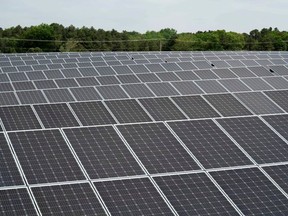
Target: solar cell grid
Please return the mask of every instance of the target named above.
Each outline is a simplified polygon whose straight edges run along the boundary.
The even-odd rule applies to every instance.
[[[200,96],[187,96],[183,97],[174,97],[172,98],[176,103],[191,119],[204,118],[215,117],[219,117],[220,115]]]
[[[262,215],[266,214],[277,215],[284,215],[288,213],[288,200],[272,183],[269,179],[265,177],[263,173],[256,168],[251,169],[244,169],[214,172],[210,173],[213,177],[228,195],[240,209],[244,215]]]
[[[186,117],[181,112],[173,103],[169,98],[165,97],[166,98],[157,98],[141,99],[139,100],[141,103],[153,118],[157,121],[173,120],[180,119],[186,119]]]
[[[202,81],[195,81],[195,82],[201,89],[207,93],[220,93],[227,92],[227,90],[219,83],[215,80],[206,80]]]
[[[147,87],[145,84],[130,84],[128,85],[122,85],[123,88],[131,98],[148,97],[153,97],[154,95]]]
[[[36,117],[31,107],[29,106],[10,106],[8,107],[0,107],[0,117],[3,123],[5,128],[7,131],[18,130],[38,129],[42,128]]]
[[[42,187],[38,187],[32,188],[33,193],[42,215],[99,215],[105,215],[105,212],[102,207],[92,189],[89,184],[86,183],[82,184],[77,184],[59,185]]]
[[[263,80],[264,79],[258,78],[245,78],[247,79],[242,79],[242,83],[243,82],[253,90],[255,91],[266,90],[271,90],[274,88]]]
[[[269,91],[265,92],[265,94],[281,107],[283,109],[287,112],[288,112],[288,90],[284,90],[286,91]]]
[[[97,125],[114,124],[116,123],[112,116],[101,102],[82,102],[78,103],[70,103],[70,105],[75,113],[76,115],[84,126],[91,125]]]
[[[237,215],[237,213],[230,203],[226,199],[205,174],[201,173],[202,174],[179,175],[158,177],[154,178],[156,182],[159,186],[179,215]]]
[[[16,164],[13,157],[8,145],[8,144],[3,133],[0,133],[0,153],[1,161],[0,174],[1,172],[0,179],[0,187],[16,185],[22,185],[24,184],[21,177]],[[3,192],[1,191],[0,195]],[[1,201],[5,201],[3,200],[1,199]]]
[[[250,92],[248,93],[238,93],[234,94],[237,98],[241,100],[246,106],[256,114],[268,114],[279,113],[283,113],[283,111],[279,108],[270,100],[265,95],[260,92]]]
[[[152,121],[150,118],[141,107],[137,102],[136,100],[117,100],[113,101],[107,101],[105,102],[114,115],[118,120],[120,123],[124,123],[143,122],[147,122]]]
[[[112,215],[173,215],[173,214],[161,196],[151,182],[146,178],[138,179],[131,179],[112,181],[98,182],[94,183],[106,205],[107,205],[108,209]]]
[[[263,163],[284,162],[288,160],[287,156],[288,152],[288,145],[275,133],[263,122],[257,117],[242,117],[244,118],[219,119],[217,120],[220,124],[238,143],[258,164]]]
[[[123,125],[117,126],[122,134],[145,167],[150,174],[181,171],[185,171],[199,169],[197,164],[165,126],[163,123],[151,123],[149,124],[143,124]]]
[[[59,130],[40,130],[36,131],[14,132],[8,134],[11,141],[13,147],[20,162],[22,168],[27,179],[29,184],[33,184],[57,182],[66,181],[81,180],[85,179],[83,174],[77,163],[64,140]]]
[[[170,83],[166,82],[164,83],[148,83],[147,86],[153,91],[156,96],[166,96],[179,95],[179,93],[174,89]]]
[[[16,215],[14,216],[23,215],[38,215],[29,196],[28,191],[25,189],[12,189],[8,190],[5,190],[1,191],[0,196],[0,214],[4,216],[9,216]]]
[[[47,98],[51,103],[56,102],[65,102],[74,101],[74,100],[71,94],[68,89],[52,89],[48,90],[44,90],[44,94],[45,94]]]
[[[205,168],[214,168],[247,165],[252,163],[241,151],[225,134],[212,120],[202,120],[198,121],[171,122],[168,123],[175,132],[188,148],[200,162]]]
[[[263,167],[263,168],[282,189],[287,193],[288,193],[288,165],[281,165],[277,166],[271,166]]]
[[[80,160],[91,179],[115,177],[135,175],[140,175],[144,173],[123,142],[111,126],[105,127],[91,127],[85,128],[65,129],[64,131],[73,148],[78,156]]]
[[[31,91],[22,91],[16,92],[17,95],[22,105],[23,104],[34,104],[47,103],[47,101],[44,96],[42,92],[43,91],[37,90],[33,90]]]
[[[45,128],[56,128],[67,127],[80,126],[66,104],[62,103],[60,104],[52,104],[38,105],[34,105],[34,107],[43,124]]]

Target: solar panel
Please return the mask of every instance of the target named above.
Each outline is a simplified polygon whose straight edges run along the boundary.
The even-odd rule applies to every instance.
[[[83,125],[87,126],[88,125],[97,125],[114,124],[116,123],[112,116],[111,115],[105,107],[100,101],[96,102],[86,102],[74,103],[70,103],[70,105],[77,116]]]
[[[215,80],[207,80],[203,81],[195,81],[196,84],[203,90],[207,93],[220,93],[227,92],[227,90],[219,83]]]
[[[3,92],[10,91],[14,91],[13,87],[11,83],[0,83],[0,91]]]
[[[9,107],[0,107],[0,117],[4,125],[5,129],[9,131],[18,130],[38,129],[42,128],[34,113],[31,107],[29,106],[11,106]]]
[[[179,93],[172,87],[170,83],[164,82],[166,83],[148,83],[147,85],[153,92],[156,96],[166,96],[179,95]]]
[[[52,102],[65,102],[74,101],[74,100],[71,94],[68,90],[69,89],[62,88],[64,89],[54,89],[44,90],[44,93],[49,101]]]
[[[36,131],[14,132],[8,134],[14,149],[19,160],[22,168],[27,179],[29,184],[33,184],[57,182],[65,181],[84,180],[85,178],[79,166],[73,156],[59,130],[40,130]]]
[[[153,97],[154,95],[148,88],[145,84],[130,84],[128,85],[122,85],[123,88],[131,98],[146,97]]]
[[[150,174],[157,173],[161,173],[192,170],[199,169],[197,164],[165,126],[163,123],[152,123],[148,124],[143,124],[123,125],[117,126],[127,142],[131,147]]]
[[[178,175],[158,177],[154,178],[156,182],[167,198],[176,210],[179,215],[236,215],[237,213],[232,206],[215,186],[212,182],[204,173],[199,173],[201,174]]]
[[[231,116],[239,116],[252,115],[252,113],[239,102],[233,95],[229,94],[214,94],[212,95],[204,95],[204,98],[215,108],[224,116],[226,117]]]
[[[178,75],[176,76],[178,76],[183,80],[199,80],[200,78],[192,71],[182,71],[180,72],[175,73]]]
[[[183,95],[187,95],[200,94],[204,93],[194,82],[190,81],[184,81],[186,82],[181,81],[183,82],[171,82],[171,83],[178,91],[179,92]]]
[[[71,78],[69,79],[56,79],[55,82],[59,88],[72,87],[78,87],[78,85],[76,81],[74,80],[76,79]]]
[[[194,70],[194,73],[202,79],[217,79],[218,77],[217,75],[210,70]]]
[[[218,77],[223,78],[237,78],[237,76],[230,70],[225,68],[223,69],[212,69],[212,70]]]
[[[247,165],[252,163],[231,140],[225,134],[212,120],[201,120],[199,121],[194,121],[172,122],[168,123],[175,132],[188,148],[195,156],[205,168],[214,168],[236,166]]]
[[[239,93],[233,94],[238,98],[251,110],[255,113],[258,114],[268,114],[279,113],[283,113],[283,111],[275,104],[264,95],[260,92],[251,92],[247,93]]]
[[[273,166],[263,167],[263,168],[282,189],[287,193],[288,191],[288,165],[281,165],[277,166]]]
[[[32,188],[33,193],[40,209],[41,215],[50,215],[48,214],[57,215],[101,215],[105,215],[105,212],[92,189],[88,183],[81,184],[79,183],[77,184],[58,185],[52,186],[40,187],[36,187]]]
[[[174,97],[172,98],[176,103],[191,119],[204,118],[215,117],[219,117],[219,114],[200,96],[187,96],[183,97]]]
[[[263,122],[259,118],[255,117],[246,117],[242,118],[220,119],[217,120],[222,126],[239,144],[257,163],[269,163],[276,162],[287,161],[288,145],[279,137]],[[253,143],[253,145],[250,144]]]
[[[251,89],[247,87],[248,86],[244,84],[241,80],[237,79],[229,79],[225,80],[219,80],[219,84],[220,82],[228,91],[233,92],[242,92],[251,91]]]
[[[45,128],[56,128],[67,127],[80,126],[70,110],[69,109],[67,105],[63,103],[58,103],[60,104],[55,104],[35,105],[34,107]]]
[[[90,87],[82,87],[80,88],[70,88],[70,90],[78,102],[79,101],[84,101],[95,100],[99,100],[103,99],[101,97],[95,89],[96,88]]]
[[[55,80],[37,80],[39,81],[34,81],[34,85],[35,85],[37,89],[44,89],[57,88],[57,86],[55,82],[53,81]]]
[[[263,119],[268,122],[271,126],[287,140],[288,140],[288,115],[271,115],[267,116],[263,116]]]
[[[247,86],[253,90],[257,91],[266,90],[270,90],[274,88],[271,86],[262,79],[260,78],[245,78],[247,79],[242,79],[242,83],[243,81]]]
[[[15,189],[5,190],[1,191],[0,196],[0,211],[1,215],[16,215],[14,216],[21,215],[38,215],[33,205],[33,203],[29,196],[28,191],[24,188],[20,189]]]
[[[64,131],[67,137],[89,176],[92,179],[115,177],[137,175],[145,174],[144,173],[123,142],[111,126],[105,127],[93,127],[81,128],[65,129]]]
[[[242,67],[243,68],[231,68],[229,69],[239,77],[256,77],[256,75],[254,75],[251,71],[246,68]]]
[[[112,215],[173,215],[170,209],[165,202],[161,196],[151,182],[146,178],[142,178],[138,179],[131,179],[112,181],[98,182],[94,183],[100,194],[104,202],[107,206],[109,211]]]
[[[279,89],[288,89],[288,81],[286,80],[282,77],[266,77],[268,78],[263,78],[266,82],[270,84],[273,88],[278,90]]]
[[[137,102],[136,100],[115,100],[113,101],[107,101],[105,102],[114,115],[120,123],[124,123],[143,122],[147,122],[151,121],[151,119],[145,112]]]
[[[38,90],[35,90],[31,91],[22,91],[16,92],[18,98],[22,105],[23,104],[34,104],[47,103],[47,101],[44,96],[42,91]]]
[[[97,87],[97,89],[104,99],[113,99],[128,98],[128,95],[124,92],[120,86],[116,85],[114,86],[101,86]]]
[[[14,93],[15,92],[8,92],[4,93],[0,93],[0,105],[15,105],[19,104],[19,103]]]
[[[177,108],[169,98],[165,97],[161,98],[155,98],[141,99],[139,100],[141,103],[150,114],[156,121],[175,120],[180,119],[184,119],[186,118],[182,112]]]
[[[216,172],[212,172],[211,174],[213,177],[219,184],[228,195],[235,203],[240,209],[244,215],[262,215],[266,214],[277,215],[277,214],[284,215],[288,213],[288,200],[272,183],[269,179],[265,177],[263,173],[256,168],[252,169],[246,169],[232,170]]]
[[[287,112],[288,112],[288,93],[287,95],[288,91],[286,90],[284,91],[269,91],[265,92],[265,94],[281,107],[283,109]]]
[[[119,84],[120,83],[116,77],[114,76],[104,76],[100,77],[97,77],[97,81],[98,80],[100,84],[105,85]]]

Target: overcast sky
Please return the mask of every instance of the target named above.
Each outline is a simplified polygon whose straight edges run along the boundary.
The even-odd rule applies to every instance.
[[[0,27],[5,28],[18,25],[25,26],[37,25],[42,23],[46,23],[50,24],[54,22],[68,26],[72,24],[77,27],[83,27],[81,26],[100,28],[107,30],[115,29],[119,31],[125,30],[130,31],[134,30],[142,33],[153,30],[157,31],[163,28],[173,28],[180,32],[192,32],[210,30],[225,29],[226,31],[249,32],[254,29],[261,29],[265,27],[277,27],[281,30],[288,30],[287,19],[288,21],[288,0],[100,0],[0,0]]]

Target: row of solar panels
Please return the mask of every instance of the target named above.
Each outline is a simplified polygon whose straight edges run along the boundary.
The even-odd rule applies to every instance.
[[[196,81],[205,80],[218,80],[223,81],[227,79],[246,78],[259,78],[261,77],[269,79],[268,77],[280,78],[279,74],[287,78],[288,74],[288,68],[284,66],[271,66],[270,71],[263,67],[234,68],[197,70],[187,71],[161,71],[153,73],[148,72],[144,73],[133,73],[131,70],[119,75],[109,74],[105,75],[104,71],[101,71],[101,75],[94,68],[86,68],[82,70],[73,69],[44,71],[17,73],[12,73],[0,74],[1,81],[0,82],[0,87],[1,91],[26,90],[37,89],[45,89],[67,87],[93,86],[104,85],[109,85],[137,83],[166,82],[196,80]]]
[[[1,190],[1,214],[6,215],[14,215],[37,214],[36,208],[44,215],[49,214],[103,214],[107,213],[114,214],[176,214],[238,214],[266,214],[269,209],[274,214],[285,215],[288,211],[288,185],[285,179],[288,169],[288,165],[276,164],[285,160],[288,153],[288,127],[288,115],[272,115],[261,117],[228,118],[213,120],[177,121],[165,123],[153,123],[120,125],[114,126],[87,127],[0,133],[1,148],[4,164],[1,181],[1,186],[10,186],[11,189]],[[12,186],[24,184],[23,179],[27,182],[29,188]],[[104,181],[91,181],[100,178],[109,178]]]
[[[50,104],[42,104],[0,107],[0,117],[7,131],[39,129],[43,128],[52,128],[71,127],[83,125],[103,125],[123,123],[149,122],[188,119],[215,118],[234,116],[240,116],[266,114],[280,114],[288,111],[288,101],[287,90],[283,91],[268,91],[263,93],[259,92],[228,94],[218,94],[199,96],[188,96],[151,98],[118,100],[85,102],[77,102]]]

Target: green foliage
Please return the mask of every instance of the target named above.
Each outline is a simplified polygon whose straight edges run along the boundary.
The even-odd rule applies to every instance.
[[[106,31],[102,29],[98,29],[85,27],[78,28],[72,25],[65,27],[61,24],[53,23],[51,24],[42,24],[37,26],[25,27],[17,26],[5,29],[0,28],[0,52],[49,52],[94,51],[160,51],[158,50],[169,51],[171,50],[178,51],[228,50],[287,50],[288,32],[280,31],[276,28],[264,28],[261,30],[254,29],[249,34],[245,33],[227,32],[225,30],[209,31],[193,33],[182,33],[178,34],[176,30],[171,28],[165,28],[158,31],[148,31],[142,34],[134,31],[130,32],[127,31],[119,32],[114,29],[110,31]]]

